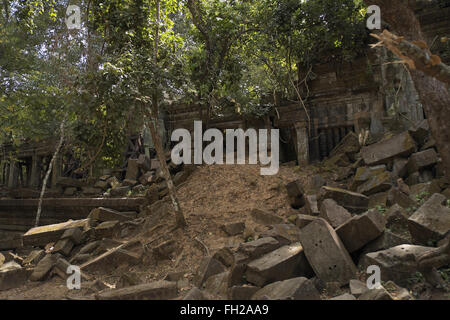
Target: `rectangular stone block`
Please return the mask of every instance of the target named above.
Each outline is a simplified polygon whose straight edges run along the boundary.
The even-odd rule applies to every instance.
[[[318,278],[325,282],[337,282],[343,285],[348,283],[354,276],[356,272],[356,267],[353,262],[343,243],[330,225],[322,218],[312,222],[302,229],[301,236],[301,241],[306,257]]]
[[[413,153],[416,149],[416,145],[414,140],[408,132],[404,132],[389,139],[367,146],[362,148],[361,153],[362,157],[364,161],[367,165],[373,165],[385,163],[396,157],[404,156],[408,156]]]

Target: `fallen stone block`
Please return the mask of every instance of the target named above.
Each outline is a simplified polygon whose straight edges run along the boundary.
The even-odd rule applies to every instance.
[[[305,197],[305,207],[307,214],[311,215],[312,216],[318,216],[319,214],[318,204],[317,197],[316,195],[309,195]]]
[[[320,218],[318,217],[317,217],[306,215],[300,214],[296,216],[295,225],[300,229],[304,228],[306,226],[313,221],[314,221]]]
[[[234,236],[243,233],[245,228],[245,223],[243,222],[238,222],[234,223],[229,223],[222,226],[222,229],[230,236]]]
[[[364,214],[353,217],[336,229],[337,234],[341,240],[348,252],[354,252],[378,237],[383,233],[385,226],[385,221],[383,216],[377,210],[373,209]]]
[[[28,246],[43,247],[49,243],[58,241],[67,229],[79,227],[85,230],[89,228],[89,223],[88,219],[83,219],[81,220],[70,220],[66,222],[62,223],[43,226],[33,228],[26,232],[22,237],[23,245]]]
[[[215,259],[211,257],[205,257],[202,261],[197,272],[194,279],[194,283],[197,287],[201,288],[207,279],[212,276],[226,271],[226,270],[225,266]]]
[[[33,270],[33,271],[29,279],[32,281],[40,281],[45,280],[50,273],[50,272],[56,264],[58,259],[60,258],[60,254],[53,254],[49,253],[40,261],[39,262]]]
[[[355,279],[351,279],[353,280],[350,280],[349,285],[350,291],[353,296],[358,297],[370,290],[367,286],[367,284]]]
[[[380,287],[382,288],[372,289],[367,291],[358,298],[358,300],[394,300],[392,296],[389,293],[384,287]]]
[[[302,246],[298,243],[286,246],[284,246],[261,257],[249,263],[245,273],[247,281],[261,287],[272,282],[284,280],[298,276],[310,276],[312,273],[309,264],[304,255]]]
[[[384,171],[371,177],[365,182],[357,188],[357,192],[365,195],[368,196],[378,193],[382,192],[387,191],[392,187],[390,174],[386,171]]]
[[[394,204],[393,206],[386,211],[385,215],[386,223],[386,227],[391,230],[395,232],[401,232],[407,230],[408,230],[408,218],[409,218],[406,212],[406,210],[399,205],[398,204]]]
[[[220,249],[213,255],[214,260],[215,259],[224,265],[224,266],[229,267],[233,266],[235,262],[235,257],[233,251],[228,247],[224,247]]]
[[[222,272],[222,273],[214,275],[210,277],[206,280],[204,285],[205,291],[214,296],[218,298],[226,299],[228,288],[227,282],[229,274],[229,272]]]
[[[322,203],[320,209],[320,217],[324,219],[329,222],[331,226],[335,228],[339,226],[348,220],[352,218],[352,215],[343,207],[338,205],[335,200],[329,199],[325,199]]]
[[[205,296],[201,290],[196,287],[194,287],[184,296],[183,300],[196,300],[200,301],[203,300],[207,300]]]
[[[132,286],[119,289],[114,289],[105,291],[100,293],[96,295],[96,299],[101,300],[166,300],[175,298],[177,295],[177,286],[176,282],[171,282],[162,280],[159,281]]]
[[[255,293],[252,298],[252,300],[320,300],[320,295],[314,285],[312,281],[304,277],[299,277],[290,279],[269,284]]]
[[[35,265],[41,260],[45,257],[45,251],[43,250],[33,250],[23,261],[23,265]]]
[[[392,176],[395,178],[404,178],[409,170],[407,168],[408,160],[407,158],[395,158],[393,164],[392,172]]]
[[[450,208],[445,205],[447,198],[441,194],[434,194],[431,198],[422,205],[408,220],[409,230],[414,241],[415,242],[421,244],[428,244],[429,241],[438,241],[444,238],[450,229]]]
[[[348,252],[336,233],[330,225],[325,220],[321,219],[312,222],[301,230],[301,242],[307,259],[318,278],[325,282],[338,282],[342,284],[347,284],[349,280],[353,278],[356,272],[356,268]]]
[[[123,244],[104,253],[97,257],[81,265],[80,268],[82,271],[89,272],[101,271],[104,272],[110,272],[114,270],[118,267],[122,265],[135,265],[140,262],[142,257],[142,253],[130,251],[125,249]]]
[[[342,300],[346,301],[344,300],[357,300],[355,296],[351,294],[347,293],[340,295],[336,297],[329,299],[330,300],[337,301]]]
[[[376,176],[386,171],[386,165],[378,165],[380,166],[366,167],[368,166],[363,167],[359,167],[356,172],[351,185],[351,190],[356,191],[359,186],[360,186],[369,180],[374,176]]]
[[[113,197],[126,197],[129,193],[131,191],[131,187],[127,186],[117,186],[119,187],[112,188],[110,192],[110,195]]]
[[[271,226],[271,229],[261,234],[261,237],[271,237],[275,239],[282,245],[287,245],[293,243],[299,242],[300,236],[300,229],[292,224],[276,224]]]
[[[65,239],[58,240],[54,247],[55,248],[51,251],[54,253],[59,253],[65,256],[69,256],[71,251],[74,246],[74,244],[69,238],[65,238]]]
[[[287,191],[290,204],[293,208],[300,208],[304,206],[305,205],[304,192],[305,194],[302,184],[300,180],[294,180],[296,181],[289,182],[286,186]]]
[[[117,235],[119,231],[120,227],[119,221],[105,221],[100,224],[96,227],[94,232],[97,239],[107,238],[111,238]]]
[[[251,211],[251,215],[255,222],[265,225],[278,224],[282,223],[283,221],[282,217],[276,215],[268,211],[255,208]]]
[[[386,281],[391,280],[401,285],[406,284],[408,279],[416,272],[418,271],[418,266],[416,261],[416,257],[434,248],[406,244],[380,251],[368,253],[364,256],[361,262],[364,269],[371,265],[375,265],[380,267],[381,275],[381,280]]]
[[[31,271],[21,267],[19,264],[13,261],[9,261],[0,266],[0,291],[7,290],[19,287],[25,284]]]
[[[118,211],[111,209],[100,207],[99,208],[93,209],[90,213],[88,217],[94,221],[104,222],[109,221],[121,221],[119,222],[127,221],[131,219],[131,217],[123,214]]]
[[[410,240],[408,239],[388,231],[384,231],[383,234],[365,246],[362,252],[362,254],[379,251],[391,248],[399,245],[406,244],[410,244]]]
[[[369,200],[367,196],[357,193],[353,192],[343,189],[324,186],[321,190],[319,194],[319,204],[326,199],[332,199],[336,201],[340,206],[342,206],[352,213],[361,213],[367,211]]]
[[[396,157],[406,157],[412,154],[416,150],[416,146],[415,142],[408,132],[404,132],[395,136],[391,138],[362,148],[361,150],[361,154],[364,161],[367,165],[375,165],[389,162],[392,159]]]
[[[139,175],[139,168],[138,159],[128,159],[128,163],[127,168],[125,179],[130,180],[137,180]]]
[[[240,244],[238,251],[243,253],[251,259],[255,259],[260,257],[265,254],[273,251],[279,248],[282,245],[277,240],[271,237],[264,237],[257,240],[252,241]]]
[[[84,240],[84,236],[83,232],[81,228],[72,228],[65,230],[63,234],[60,239],[62,240],[67,239],[71,240],[75,245],[77,245],[81,244]]]
[[[409,132],[414,139],[419,145],[424,145],[427,140],[430,134],[430,130],[429,125],[427,120],[425,119],[420,122],[416,125],[409,129]]]
[[[241,286],[234,286],[229,289],[228,298],[231,300],[242,300],[240,301],[250,300],[255,293],[261,289],[262,288],[254,286],[248,285],[243,285]]]
[[[408,171],[410,174],[419,171],[419,170],[427,168],[436,164],[438,160],[438,156],[435,150],[433,149],[427,149],[427,150],[412,154],[410,158],[409,159],[407,166]]]
[[[389,190],[387,198],[387,205],[390,206],[397,204],[402,207],[406,209],[411,208],[417,205],[416,201],[406,194],[402,192],[397,188],[393,187]]]

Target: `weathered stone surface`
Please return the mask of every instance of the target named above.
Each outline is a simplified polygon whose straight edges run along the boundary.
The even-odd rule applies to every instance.
[[[23,265],[27,265],[32,264],[30,265],[35,265],[41,260],[45,257],[45,251],[43,250],[33,250],[23,261]]]
[[[302,184],[300,180],[294,180],[296,181],[289,182],[286,186],[287,191],[289,200],[292,207],[295,208],[300,208],[304,206],[305,204],[304,194],[305,194]]]
[[[139,182],[135,180],[125,179],[122,181],[122,185],[125,186],[133,187],[137,185],[138,183]]]
[[[163,300],[172,299],[177,296],[177,285],[175,282],[171,282],[163,280],[159,281],[123,288],[119,289],[114,289],[106,291],[100,293],[95,297],[99,300]]]
[[[414,139],[419,145],[423,145],[425,143],[429,136],[430,130],[428,122],[425,118],[424,120],[420,122],[416,125],[409,129],[409,132]]]
[[[338,282],[345,285],[356,274],[356,268],[348,252],[336,233],[330,225],[325,220],[321,219],[312,222],[301,230],[301,241],[307,258],[310,264],[318,278],[325,282]]]
[[[126,174],[125,179],[132,180],[137,180],[138,178],[139,172],[138,159],[128,159],[127,171]]]
[[[416,258],[420,255],[432,249],[433,248],[406,244],[380,251],[369,253],[365,255],[362,261],[362,264],[364,268],[371,265],[376,265],[380,267],[381,273],[381,280],[386,281],[391,280],[401,285],[417,271],[417,265]]]
[[[277,240],[281,245],[285,245],[297,242],[299,242],[300,236],[300,229],[292,224],[276,224],[271,226],[271,229],[261,234],[261,237],[271,237]]]
[[[67,229],[79,227],[83,228],[87,228],[88,224],[88,219],[74,221],[70,220],[66,222],[57,224],[49,225],[38,227],[33,228],[24,234],[22,238],[24,246],[32,246],[43,247],[49,243],[58,241],[63,234]]]
[[[110,195],[114,197],[123,197],[127,196],[129,192],[132,189],[128,186],[119,186],[121,187],[112,188],[110,192]]]
[[[82,229],[77,227],[78,228],[72,228],[65,230],[63,234],[60,239],[62,240],[64,239],[68,239],[72,241],[75,245],[78,245],[82,243],[84,239],[84,237]]]
[[[305,207],[307,214],[311,215],[312,216],[317,216],[319,215],[319,211],[317,197],[316,195],[307,195],[305,198]]]
[[[376,174],[371,177],[365,182],[357,188],[357,192],[363,194],[367,196],[378,193],[382,192],[387,191],[392,187],[390,174],[386,171]]]
[[[57,254],[47,254],[36,266],[33,270],[33,271],[29,279],[32,281],[38,281],[45,280],[45,279],[49,274],[52,269],[56,264],[60,256]]]
[[[379,164],[386,163],[390,160],[396,157],[402,156],[406,157],[413,153],[416,149],[416,145],[415,142],[408,132],[404,132],[391,138],[374,144],[366,147],[363,147],[361,151],[362,158],[367,165],[374,165]]]
[[[437,163],[438,157],[437,152],[433,149],[427,149],[427,150],[412,154],[410,158],[409,159],[407,166],[408,170],[409,173],[413,173],[425,168],[429,167]]]
[[[384,287],[380,287],[382,288],[368,290],[357,299],[359,300],[393,300],[393,298],[389,293]]]
[[[351,279],[353,280],[350,280],[349,285],[350,291],[353,296],[358,297],[367,292],[369,289],[367,286],[367,284],[355,279]]]
[[[73,187],[66,187],[64,190],[64,196],[72,196],[76,194],[77,190],[77,188]]]
[[[119,180],[114,176],[113,176],[107,179],[108,186],[109,185],[113,189],[117,188],[120,184]]]
[[[163,259],[170,259],[173,252],[177,251],[178,246],[176,241],[172,239],[165,241],[158,245],[153,249],[153,252],[155,256]]]
[[[130,220],[130,216],[124,215],[118,211],[112,209],[100,207],[91,211],[88,217],[94,221],[98,221],[101,222],[117,220],[118,221],[126,221]]]
[[[349,132],[333,150],[331,151],[330,156],[334,156],[335,155],[344,153],[350,157],[360,151],[361,145],[360,147],[358,136],[353,132]]]
[[[364,195],[343,189],[325,186],[321,188],[319,199],[319,203],[326,199],[332,199],[352,213],[359,213],[364,212],[367,210],[369,202],[369,198]]]
[[[204,285],[205,289],[205,291],[218,298],[226,299],[228,288],[227,283],[229,272],[222,272],[222,273],[214,275],[210,277],[206,280]]]
[[[207,300],[205,296],[201,290],[196,287],[194,287],[184,296],[183,300],[199,300],[197,301],[203,300]]]
[[[264,225],[279,224],[283,222],[283,220],[281,217],[274,214],[268,211],[255,208],[251,211],[251,215],[252,217],[256,222]]]
[[[60,253],[65,256],[69,256],[74,244],[69,238],[65,238],[65,239],[58,240],[54,247],[53,252],[56,253]]]
[[[222,228],[228,235],[233,236],[243,233],[245,228],[245,223],[243,222],[237,222],[233,223],[224,224],[222,227]]]
[[[138,264],[141,260],[142,252],[135,252],[128,250],[124,249],[124,245],[121,245],[104,253],[97,257],[81,265],[80,268],[83,271],[90,272],[95,271],[110,272],[118,267],[122,265],[133,265]]]
[[[275,239],[271,237],[264,237],[257,240],[252,241],[240,244],[238,251],[241,252],[250,258],[255,259],[260,257],[265,254],[275,250],[280,247],[280,242]]]
[[[27,280],[30,273],[27,269],[23,268],[17,263],[13,261],[9,261],[0,266],[0,291],[7,290],[19,287],[23,285]]]
[[[330,300],[336,301],[343,300],[356,300],[355,296],[351,295],[353,294],[346,293],[341,295],[340,295],[336,297],[329,299]]]
[[[396,204],[406,209],[416,206],[416,202],[409,196],[406,194],[402,192],[397,188],[396,187],[392,187],[388,192],[387,201],[388,206],[392,206]]]
[[[228,298],[231,300],[239,300],[243,301],[246,300],[251,300],[252,296],[258,291],[262,288],[254,286],[247,285],[243,285],[241,286],[234,286],[229,289]]]
[[[374,176],[376,176],[386,171],[386,166],[384,165],[378,165],[380,166],[366,167],[368,166],[360,167],[358,168],[353,179],[351,186],[351,190],[356,191],[359,186],[360,186],[369,180]]]
[[[387,205],[387,201],[388,193],[386,192],[381,192],[383,193],[378,193],[370,196],[369,207],[370,208],[374,208],[378,206],[386,207]]]
[[[415,242],[421,244],[426,244],[430,241],[438,241],[444,238],[450,229],[450,208],[444,205],[447,199],[443,194],[435,194],[427,201],[408,219],[409,229],[412,237]]]
[[[306,226],[313,221],[314,221],[320,218],[318,217],[316,217],[307,215],[299,214],[296,218],[295,225],[300,229],[304,228]]]
[[[393,206],[386,211],[385,215],[386,223],[386,227],[395,232],[400,231],[407,230],[408,226],[408,218],[409,218],[406,212],[406,210],[399,205],[398,204],[394,204]]]
[[[64,187],[76,187],[80,188],[86,186],[87,186],[87,182],[83,180],[79,179],[75,179],[67,177],[59,177],[57,180],[57,181],[56,185]]]
[[[225,266],[215,259],[211,257],[204,257],[200,265],[196,275],[194,279],[194,283],[197,287],[201,288],[204,283],[208,278],[212,276],[226,271],[226,270]]]
[[[440,193],[441,189],[436,179],[432,181],[434,182],[422,183],[410,186],[410,193],[412,197],[420,197],[426,200],[428,200],[432,195],[436,193]]]
[[[228,247],[224,247],[220,249],[213,255],[214,260],[215,259],[227,267],[231,267],[235,263],[235,259],[233,251]]]
[[[118,234],[119,228],[119,221],[105,221],[100,224],[96,227],[95,228],[95,237],[98,239],[107,238],[111,238]]]
[[[298,276],[307,276],[311,275],[311,269],[303,252],[302,246],[298,243],[282,247],[265,255],[258,259],[251,262],[247,265],[246,276],[247,281],[261,287],[269,283],[283,280]]]
[[[372,241],[364,247],[363,254],[367,253],[374,252],[391,248],[399,245],[406,244],[410,244],[410,240],[407,239],[388,231],[384,231],[382,235],[374,240]]]
[[[336,232],[344,244],[347,251],[351,253],[361,248],[378,237],[383,233],[385,226],[385,221],[383,216],[377,210],[373,209],[364,214],[356,216],[352,218],[335,230]]]
[[[392,281],[389,281],[384,284],[385,288],[393,298],[395,300],[415,300],[408,290],[399,286]]]
[[[400,178],[404,178],[406,175],[408,170],[407,169],[408,159],[406,158],[395,158],[393,164],[392,174],[394,178],[398,177]]]
[[[352,218],[352,215],[343,207],[338,205],[335,200],[329,199],[325,199],[322,203],[320,209],[320,216],[328,222],[329,222],[331,226],[335,228],[339,226],[348,220]]]
[[[312,281],[304,277],[299,277],[290,279],[269,284],[255,293],[252,298],[252,300],[320,300],[320,295],[314,285]]]
[[[83,186],[81,191],[84,196],[94,196],[98,195],[102,193],[102,189],[88,186],[84,187]]]

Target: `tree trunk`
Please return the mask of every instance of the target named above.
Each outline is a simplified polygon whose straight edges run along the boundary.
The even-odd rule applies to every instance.
[[[65,122],[67,117],[67,115],[66,115],[60,126],[60,139],[59,141],[56,149],[51,160],[44,179],[43,181],[43,185],[41,191],[38,206],[38,208],[35,221],[35,227],[39,226],[39,224],[41,213],[42,207],[42,203],[46,188],[47,183],[53,168],[54,163],[59,153],[63,143],[64,139],[65,126]]]
[[[167,165],[165,156],[160,135],[159,135],[158,110],[158,104],[157,85],[155,85],[152,96],[152,110],[151,115],[148,111],[148,108],[145,108],[148,118],[150,119],[149,124],[149,128],[160,164],[162,172],[166,181],[169,193],[175,213],[177,226],[184,228],[186,225],[186,221],[182,211],[176,194],[176,190]],[[157,0],[156,7],[156,22],[157,24],[155,37],[154,60],[154,64],[156,65],[158,61],[159,30],[160,16],[160,1]],[[154,122],[150,120],[154,119]]]
[[[450,102],[450,94],[448,89],[444,83],[428,75],[416,70],[411,70],[411,76],[425,111],[430,127],[432,135],[435,139],[438,150],[442,159],[446,178],[450,181],[450,143],[450,114],[449,110]],[[415,15],[414,10],[409,3],[412,1],[400,0],[396,1],[388,0],[364,0],[369,5],[376,5],[380,6],[381,10],[382,19],[386,21],[390,26],[391,31],[395,32],[398,36],[404,36],[407,40],[414,41],[426,41],[421,29],[419,21]]]

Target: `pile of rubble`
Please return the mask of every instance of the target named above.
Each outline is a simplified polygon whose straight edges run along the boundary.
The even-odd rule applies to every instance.
[[[441,288],[444,292],[449,290],[448,276],[437,271],[450,265],[450,185],[444,177],[441,162],[425,120],[412,130],[395,135],[389,135],[376,143],[361,148],[357,136],[351,132],[333,151],[331,157],[322,164],[335,172],[335,181],[326,185],[325,179],[318,179],[320,191],[314,194],[306,194],[300,180],[292,181],[286,185],[290,205],[295,209],[286,221],[273,213],[257,209],[250,213],[254,220],[271,228],[256,239],[241,244],[237,247],[224,247],[211,256],[205,257],[197,273],[194,287],[184,299],[268,299],[283,300],[287,299],[378,300],[407,300],[424,297],[429,287]],[[380,269],[381,284],[370,290],[366,283],[372,272],[370,266],[376,266]],[[222,226],[231,237],[244,231],[244,222]],[[419,288],[415,282],[416,278],[426,278]]]
[[[9,290],[30,281],[43,281],[54,275],[67,279],[68,265],[79,265],[82,275],[83,298],[108,299],[185,299],[189,300],[218,299],[247,300],[251,299],[300,300],[332,299],[337,300],[397,300],[424,299],[431,290],[448,290],[448,267],[450,263],[450,187],[443,174],[441,161],[428,132],[427,123],[423,122],[414,129],[395,135],[389,135],[375,143],[361,148],[358,137],[350,132],[321,166],[334,174],[334,182],[317,176],[313,178],[316,191],[306,191],[298,179],[285,184],[288,200],[292,210],[290,216],[282,217],[268,210],[256,208],[251,211],[248,218],[261,227],[257,233],[247,234],[246,221],[228,222],[221,226],[223,233],[234,240],[211,251],[206,245],[196,238],[206,253],[191,279],[185,271],[176,269],[165,275],[160,274],[151,282],[136,280],[127,268],[141,264],[145,259],[171,256],[182,243],[177,242],[167,221],[167,203],[158,199],[165,197],[163,180],[158,178],[157,170],[141,171],[139,159],[130,162],[127,177],[117,188],[127,188],[127,194],[138,180],[144,186],[149,205],[139,212],[120,212],[105,208],[94,209],[86,219],[30,229],[22,238],[23,246],[14,251],[0,254],[0,290]],[[378,267],[382,284],[370,290],[366,281]],[[186,167],[174,174],[175,184],[180,185],[193,170]],[[119,280],[112,284],[101,280],[103,275],[114,274],[119,269],[123,270]],[[151,233],[153,241],[142,243],[138,234]],[[107,183],[110,178],[99,180]]]
[[[64,177],[58,179],[57,186],[62,188],[62,194],[69,197],[79,195],[90,197],[92,196],[113,197],[142,196],[148,195],[150,199],[159,199],[164,197],[168,192],[160,166],[159,160],[155,159],[150,159],[144,155],[140,155],[137,159],[128,159],[125,178],[121,181],[115,175],[104,175],[96,179],[88,179],[89,181]],[[170,172],[173,177],[175,186],[185,181],[188,176],[192,171],[188,169],[183,171],[184,166],[180,165],[175,165],[172,161],[168,152],[166,159]]]

